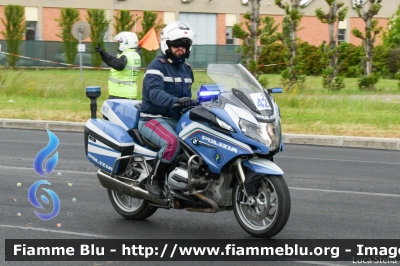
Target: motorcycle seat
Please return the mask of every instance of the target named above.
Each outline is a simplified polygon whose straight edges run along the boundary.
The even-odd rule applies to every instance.
[[[145,137],[141,136],[142,139],[146,147],[153,151],[158,151],[162,148],[160,147],[147,139]]]
[[[142,103],[143,102],[140,102],[134,105],[134,107],[138,109],[140,111]]]
[[[134,141],[142,146],[144,146],[148,148],[153,151],[158,151],[162,148],[157,145],[153,143],[147,139],[142,136],[139,132],[137,128],[133,128],[127,131]]]

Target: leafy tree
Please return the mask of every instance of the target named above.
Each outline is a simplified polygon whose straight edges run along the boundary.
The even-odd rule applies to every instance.
[[[362,58],[364,57],[364,53],[363,48],[362,46],[357,46],[350,43],[343,42],[340,44],[340,48],[341,52],[339,56],[339,61],[343,63],[342,64],[341,67],[339,71],[339,75],[346,77],[358,77],[362,72],[363,71],[361,67]]]
[[[99,44],[104,47],[104,39],[110,22],[107,18],[105,10],[101,9],[87,9],[88,16],[86,18],[87,22],[91,25],[91,30],[90,37],[92,41],[91,47],[91,51],[92,56],[91,57],[92,63],[94,67],[99,67],[102,63],[102,59],[99,53],[95,52],[94,50]]]
[[[388,24],[388,30],[387,32],[383,32],[383,43],[385,46],[396,47],[400,47],[400,6],[399,4],[397,11],[390,18]]]
[[[299,40],[297,50],[298,48],[296,59],[301,62],[302,62],[301,67],[302,65],[301,73],[303,73],[306,75],[311,75],[316,76],[320,75],[324,66],[324,62],[321,59],[322,55],[320,50],[319,47],[312,45],[307,42],[300,41]]]
[[[143,19],[141,23],[142,25],[142,31],[137,33],[139,40],[140,40],[146,35],[148,31],[154,27],[157,34],[158,36],[159,31],[165,26],[161,21],[161,19],[156,22],[158,14],[155,12],[148,11],[144,11],[143,15]],[[145,49],[142,49],[142,61],[145,67],[146,66],[156,57],[157,51],[149,51]]]
[[[272,44],[278,39],[278,35],[276,31],[279,25],[275,25],[275,20],[269,16],[265,16],[264,18],[260,18],[259,25],[256,34],[255,39],[253,40],[250,33],[251,25],[251,15],[249,11],[244,15],[245,21],[245,29],[242,29],[242,24],[234,24],[232,31],[233,37],[238,38],[242,40],[242,44],[238,51],[240,54],[243,62],[247,69],[257,78],[260,73],[258,70],[264,67],[258,65],[260,55],[257,48],[257,56],[255,59],[254,52],[254,44],[257,44],[258,40],[260,40],[261,47],[261,52],[266,49],[270,49]]]
[[[7,60],[10,67],[14,68],[18,61],[19,57],[13,55],[18,55],[19,51],[20,44],[22,43],[23,35],[26,29],[25,26],[25,10],[23,6],[19,5],[6,5],[4,8],[5,19],[1,18],[2,23],[5,27],[5,31],[1,31],[1,33],[4,37],[7,43],[7,52],[12,55],[7,55]]]
[[[124,31],[128,31],[133,32],[132,29],[133,28],[140,17],[133,18],[133,15],[131,15],[129,10],[119,10],[116,16],[114,16],[115,20],[116,20],[116,24],[114,24],[115,29],[117,34],[120,32]]]
[[[61,13],[60,18],[56,19],[57,23],[61,30],[61,34],[55,34],[63,40],[62,47],[65,54],[67,64],[73,64],[74,61],[77,54],[77,46],[79,42],[72,34],[72,27],[74,23],[80,20],[79,13],[78,9],[72,8],[61,8]]]
[[[357,28],[352,29],[352,34],[363,41],[363,45],[365,54],[364,74],[368,76],[372,74],[372,69],[373,49],[376,38],[377,35],[382,31],[382,27],[378,27],[378,20],[371,19],[376,15],[377,15],[382,6],[381,4],[380,4],[382,0],[369,0],[370,4],[368,11],[365,11],[360,2],[356,7],[357,12],[358,16],[364,20],[365,24],[365,32],[363,33]]]
[[[328,60],[327,65],[324,70],[323,75],[323,87],[332,90],[338,90],[343,89],[345,85],[342,77],[338,77],[339,72],[341,65],[339,61],[340,46],[337,46],[339,21],[344,21],[348,10],[347,6],[343,8],[344,2],[337,0],[324,0],[329,6],[329,11],[325,14],[320,7],[315,11],[318,18],[322,23],[329,25],[329,42],[328,46],[324,41],[323,50]],[[336,25],[336,33],[335,30],[335,23]]]
[[[288,57],[288,51],[287,47],[282,44],[278,42],[276,42],[269,45],[264,46],[260,54],[258,62],[258,69],[262,71],[262,73],[268,74],[272,73],[277,74],[281,73],[286,67],[286,61]]]
[[[374,56],[373,57],[373,72],[378,74],[383,77],[390,78],[390,77],[394,77],[394,75],[397,71],[397,63],[399,58],[398,55],[398,51],[395,50],[397,49],[392,49],[389,47],[382,45],[378,45],[374,47],[373,52]],[[396,62],[392,61],[396,59]]]
[[[389,54],[387,58],[387,67],[390,77],[391,78],[395,78],[395,74],[398,73],[400,65],[400,49],[398,48],[392,48],[394,49],[390,49]],[[388,46],[383,46],[386,47]]]
[[[303,7],[300,4],[300,0],[290,0],[290,4],[283,4],[281,0],[275,0],[276,5],[284,10],[284,14],[282,34],[281,33],[280,39],[284,45],[288,48],[289,52],[289,58],[288,69],[282,73],[283,80],[288,89],[291,90],[294,85],[300,85],[304,82],[304,77],[301,73],[301,69],[300,62],[296,60],[297,44],[297,36],[298,26],[304,14],[299,10]],[[300,82],[300,84],[296,83]]]

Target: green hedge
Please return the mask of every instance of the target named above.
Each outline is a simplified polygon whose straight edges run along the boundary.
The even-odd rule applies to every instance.
[[[400,48],[392,48],[382,45],[374,46],[373,59],[373,70],[375,74],[385,78],[395,78],[395,74],[399,72],[400,68]],[[265,74],[279,74],[287,68],[286,63],[288,59],[288,49],[282,44],[277,42],[262,48],[258,63],[258,67],[261,72]],[[299,42],[296,61],[299,62],[300,72],[306,75],[318,76],[322,75],[323,71],[326,67],[323,60],[325,56],[320,48],[305,42]],[[363,65],[365,54],[363,47],[354,45],[350,43],[341,43],[341,52],[339,62],[342,62],[341,68],[338,75],[345,77],[360,77],[363,73]]]

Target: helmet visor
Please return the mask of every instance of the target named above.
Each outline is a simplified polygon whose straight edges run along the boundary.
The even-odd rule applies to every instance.
[[[167,45],[171,47],[177,48],[179,47],[183,47],[187,49],[189,49],[192,43],[190,40],[191,39],[183,38],[182,39],[178,39],[173,41],[167,41]]]

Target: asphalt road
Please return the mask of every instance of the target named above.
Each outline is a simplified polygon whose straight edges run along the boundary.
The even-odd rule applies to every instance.
[[[4,239],[134,239],[247,239],[251,238],[238,224],[232,212],[222,212],[214,214],[196,213],[179,210],[159,210],[145,221],[130,221],[123,218],[114,210],[108,199],[106,189],[101,186],[96,177],[96,168],[86,160],[83,142],[83,133],[54,132],[61,142],[58,148],[59,159],[55,170],[47,179],[51,184],[51,189],[57,193],[61,203],[61,212],[51,221],[41,221],[34,213],[35,208],[28,201],[27,192],[32,183],[45,178],[38,175],[33,169],[33,161],[37,153],[48,144],[48,137],[46,131],[34,130],[0,129],[0,235],[2,239],[0,253],[0,265],[72,265],[71,262],[43,262],[35,264],[31,262],[4,262]],[[285,145],[285,151],[276,156],[275,161],[285,172],[285,179],[290,189],[292,205],[290,217],[286,226],[274,239],[400,239],[400,152],[394,151],[301,145]],[[267,262],[183,262],[146,262],[146,265],[265,265]],[[269,265],[351,265],[351,262],[268,262]],[[132,263],[112,262],[74,262],[73,265],[132,265]]]

